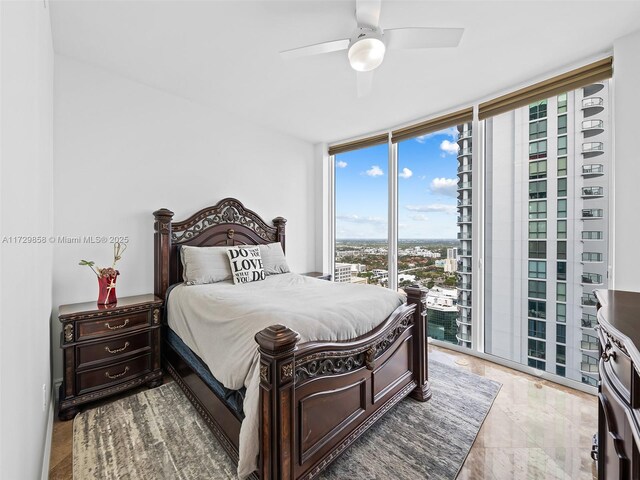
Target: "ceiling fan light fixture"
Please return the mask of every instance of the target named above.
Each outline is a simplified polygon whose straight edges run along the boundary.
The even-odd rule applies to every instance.
[[[362,32],[351,41],[348,51],[348,57],[351,67],[355,70],[361,72],[365,72],[373,70],[381,64],[384,58],[386,47],[382,39],[381,33],[377,31],[372,31],[368,32]]]

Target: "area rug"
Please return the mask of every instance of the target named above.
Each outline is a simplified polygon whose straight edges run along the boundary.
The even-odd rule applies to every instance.
[[[172,382],[160,387],[146,391],[82,413],[74,421],[73,465],[74,479],[144,480],[171,479],[191,480],[200,479],[236,479],[235,467],[213,435],[177,385]],[[500,388],[500,384],[452,366],[430,360],[430,381],[434,397],[424,404],[407,398],[392,409],[329,467],[319,478],[327,480],[354,478],[407,479],[455,479]]]

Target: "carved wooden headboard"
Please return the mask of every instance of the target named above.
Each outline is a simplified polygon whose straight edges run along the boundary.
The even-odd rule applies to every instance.
[[[164,208],[154,212],[155,221],[154,248],[154,293],[163,300],[168,289],[172,284],[182,282],[182,267],[178,247],[183,245],[196,246],[217,246],[254,245],[280,242],[285,251],[285,231],[286,219],[279,217],[273,219],[273,226],[269,226],[261,217],[251,210],[245,208],[241,202],[233,198],[225,198],[213,206],[202,209],[185,220],[178,222],[172,222],[174,212]]]

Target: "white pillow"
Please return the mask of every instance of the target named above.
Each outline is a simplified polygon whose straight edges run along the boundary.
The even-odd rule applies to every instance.
[[[181,258],[183,266],[183,279],[187,285],[195,285],[213,283],[232,279],[231,270],[226,252],[230,247],[223,246],[215,247],[203,247],[181,246]]]
[[[248,247],[228,248],[227,254],[234,282],[234,284],[247,283],[255,281],[264,280],[266,276],[264,271],[259,246]]]
[[[281,243],[280,242],[263,245],[259,245],[259,247],[265,273],[268,275],[284,273],[288,273],[290,272]]]

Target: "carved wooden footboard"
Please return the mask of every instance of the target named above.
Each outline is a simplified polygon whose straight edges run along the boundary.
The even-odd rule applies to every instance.
[[[427,380],[427,353],[425,340],[426,324],[423,294],[418,287],[408,287],[408,303],[399,307],[384,323],[368,334],[348,342],[311,342],[298,345],[299,334],[281,325],[276,325],[263,330],[256,335],[261,355],[260,375],[261,379],[260,476],[265,479],[312,479],[317,475],[390,408],[409,394],[422,401],[428,400],[431,394]]]
[[[258,476],[263,479],[310,479],[315,477],[390,408],[407,395],[421,401],[429,400],[431,393],[428,385],[425,293],[418,287],[407,287],[407,304],[399,307],[379,326],[367,334],[349,342],[312,342],[300,344],[298,334],[281,325],[269,327],[255,335],[261,354],[260,377],[260,455]],[[182,222],[172,222],[173,212],[163,208],[155,212],[154,258],[154,283],[156,295],[163,298],[171,285],[182,282],[182,266],[179,253],[179,246],[255,245],[279,242],[285,250],[285,218],[275,217],[272,227],[254,212],[245,208],[238,200],[228,198],[201,210]],[[162,352],[163,366],[175,379],[234,460],[238,460],[240,417],[207,384],[197,371],[165,339]]]

